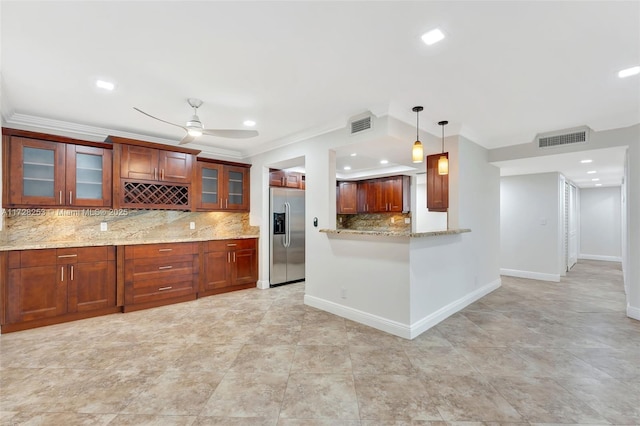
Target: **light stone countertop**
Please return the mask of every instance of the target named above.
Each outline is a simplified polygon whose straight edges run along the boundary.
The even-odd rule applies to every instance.
[[[123,246],[128,245],[151,244],[194,242],[218,240],[239,239],[260,238],[258,234],[241,234],[239,235],[226,235],[222,236],[218,235],[202,236],[203,235],[193,236],[172,237],[135,239],[119,239],[115,238],[111,239],[104,238],[87,240],[62,240],[42,241],[19,243],[10,243],[0,240],[0,251],[43,249],[60,248],[106,246]]]
[[[413,238],[430,237],[446,235],[453,235],[471,232],[471,229],[452,229],[435,231],[425,232],[406,232],[390,231],[368,230],[338,229],[320,229],[319,232],[330,234],[353,235],[366,235],[375,236],[398,237],[409,237]]]

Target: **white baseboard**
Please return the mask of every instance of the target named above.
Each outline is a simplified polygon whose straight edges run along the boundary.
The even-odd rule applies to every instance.
[[[631,306],[632,305],[627,305],[627,316],[630,318],[640,321],[640,308]]]
[[[500,268],[500,274],[503,275],[516,277],[523,278],[545,281],[560,282],[560,274],[552,274],[529,271],[516,270]]]
[[[621,262],[622,258],[619,256],[609,256],[599,255],[583,254],[579,254],[577,259],[590,260],[608,261],[615,262]]]
[[[309,306],[323,310],[334,314],[372,327],[403,338],[410,339],[410,329],[408,325],[404,324],[346,306],[310,295],[304,295],[304,303]]]
[[[304,300],[305,304],[334,314],[397,336],[407,339],[413,339],[425,331],[439,323],[448,317],[474,302],[478,300],[501,286],[501,280],[498,279],[441,308],[435,312],[416,322],[411,326],[333,302],[323,299],[308,295],[305,295]]]
[[[432,327],[459,311],[497,289],[501,286],[501,279],[496,279],[496,280],[453,302],[441,308],[435,312],[427,316],[411,325],[410,330],[411,339],[415,338]]]
[[[270,287],[269,281],[267,280],[258,280],[256,286],[259,289],[269,289]]]

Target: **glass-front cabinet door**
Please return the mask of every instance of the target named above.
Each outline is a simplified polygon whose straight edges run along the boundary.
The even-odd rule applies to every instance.
[[[223,208],[229,210],[249,210],[249,169],[244,167],[224,166],[225,198]]]
[[[111,150],[93,147],[76,145],[67,145],[66,177],[65,204],[71,206],[102,207],[111,206],[111,174],[112,154]]]
[[[196,193],[196,208],[203,210],[219,210],[223,207],[221,190],[222,172],[222,166],[217,164],[203,162],[197,161],[197,168],[198,171],[196,181],[194,184],[194,189]]]
[[[11,163],[10,171],[12,184],[9,189],[10,193],[9,197],[11,204],[22,205],[31,205],[56,206],[64,203],[64,185],[65,145],[55,142],[43,141],[26,138],[13,138],[12,142],[10,159]]]

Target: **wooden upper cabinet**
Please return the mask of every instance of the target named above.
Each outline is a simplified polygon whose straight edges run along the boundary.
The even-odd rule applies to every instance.
[[[195,194],[195,209],[203,211],[249,211],[249,198],[250,172],[249,165],[236,163],[224,164],[211,161],[199,160],[196,167],[196,176],[193,186]]]
[[[269,186],[274,187],[284,187],[298,189],[305,189],[306,185],[305,176],[303,173],[290,171],[271,169],[269,176]]]
[[[406,189],[403,185],[403,176],[395,176],[397,177],[386,178],[380,181],[382,198],[382,204],[379,206],[382,211],[393,212],[403,212],[405,207],[403,198],[408,190],[408,186]]]
[[[123,145],[121,147],[120,170],[120,177],[124,179],[149,180],[183,183],[190,183],[191,181],[193,162],[193,155],[187,153],[161,150],[154,148],[132,145]]]
[[[427,175],[427,208],[429,211],[440,212],[446,212],[448,208],[449,194],[449,188],[448,175],[438,175],[438,160],[443,154],[435,154],[426,157]],[[448,158],[448,153],[444,153]]]
[[[358,211],[357,207],[358,205],[358,183],[354,181],[344,181],[338,182],[337,191],[337,214],[356,214]]]
[[[111,205],[112,182],[111,178],[112,160],[112,150],[99,146],[88,146],[70,143],[71,139],[36,133],[5,129],[3,140],[4,167],[3,176],[3,204],[7,207],[107,207]],[[63,142],[19,136],[13,133],[61,139]]]

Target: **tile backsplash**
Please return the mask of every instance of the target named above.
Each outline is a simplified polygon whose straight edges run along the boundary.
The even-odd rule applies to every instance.
[[[258,235],[259,227],[249,226],[249,213],[211,212],[191,212],[156,210],[111,210],[91,209],[77,210],[55,209],[6,209],[4,213],[4,228],[0,234],[0,238],[5,245],[25,243],[91,241],[100,242],[125,240],[132,243],[161,239],[200,238],[222,239],[250,235]],[[101,223],[106,223],[107,231],[100,231]],[[194,222],[195,230],[190,229],[190,222]]]
[[[410,213],[373,213],[371,214],[337,215],[337,229],[346,229],[372,231],[386,231],[411,232],[411,223],[405,223],[405,218],[411,218]]]

